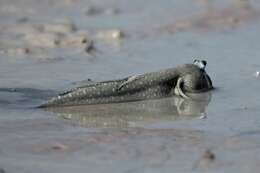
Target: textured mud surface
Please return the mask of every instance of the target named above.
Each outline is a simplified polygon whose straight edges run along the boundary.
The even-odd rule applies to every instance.
[[[36,172],[40,173],[55,172],[124,172],[129,173],[134,172],[259,172],[260,150],[260,98],[258,92],[260,86],[259,21],[260,5],[258,1],[235,0],[221,1],[188,0],[184,1],[104,0],[87,1],[75,0],[1,0],[0,5],[0,110],[0,172]],[[107,105],[97,105],[50,109],[35,109],[35,107],[60,91],[87,83],[91,79],[95,81],[109,80],[174,67],[180,64],[192,62],[194,58],[204,59],[208,60],[207,71],[217,89],[194,101],[186,101],[180,98],[174,97],[165,99]]]

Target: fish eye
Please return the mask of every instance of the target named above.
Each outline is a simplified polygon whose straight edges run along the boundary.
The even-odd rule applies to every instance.
[[[193,63],[196,63],[200,60],[195,59],[194,59]]]
[[[202,62],[205,67],[207,63],[207,61],[203,60],[200,62]]]

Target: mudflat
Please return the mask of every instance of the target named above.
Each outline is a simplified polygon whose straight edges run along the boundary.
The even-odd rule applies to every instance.
[[[260,87],[259,32],[259,25],[260,3],[251,1],[201,1],[197,0],[177,1],[136,0],[132,1],[106,0],[85,1],[81,0],[1,0],[0,5],[0,128],[0,172],[43,172],[112,172],[201,172],[258,172],[260,157],[260,98],[258,92]],[[182,64],[191,62],[195,59],[204,59],[208,61],[207,70],[216,89],[193,101],[189,101],[178,97],[135,102],[46,109],[34,108],[61,91],[88,83],[90,79],[94,81],[103,81],[170,68]]]

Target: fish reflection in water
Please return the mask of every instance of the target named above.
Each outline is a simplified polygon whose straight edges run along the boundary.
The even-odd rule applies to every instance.
[[[180,97],[176,96],[166,98],[162,99],[150,100],[146,100],[134,102],[130,102],[109,104],[91,105],[87,105],[67,107],[59,107],[45,108],[46,111],[52,112],[65,119],[67,119],[73,122],[86,127],[131,127],[137,125],[138,123],[145,124],[150,124],[148,123],[167,121],[167,122],[182,119],[189,119],[200,116],[207,111],[206,109],[211,99],[211,91],[206,93],[202,93],[189,95],[192,99],[184,99]]]

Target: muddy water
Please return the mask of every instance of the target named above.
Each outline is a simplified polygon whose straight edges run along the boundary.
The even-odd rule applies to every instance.
[[[96,1],[65,0],[61,1],[11,0],[1,0],[0,5],[0,117],[0,172],[73,172],[129,172],[258,172],[260,157],[260,98],[258,92],[260,85],[260,79],[255,73],[260,70],[259,17],[259,3],[242,1],[171,1],[118,1],[114,0]],[[47,110],[35,109],[34,107],[58,92],[65,89],[85,83],[89,78],[95,81],[113,79],[175,66],[179,64],[191,62],[197,57],[208,61],[207,70],[216,89],[194,102],[184,100],[180,98],[174,98],[107,105],[82,106]],[[88,47],[89,40],[93,40],[94,49]]]

